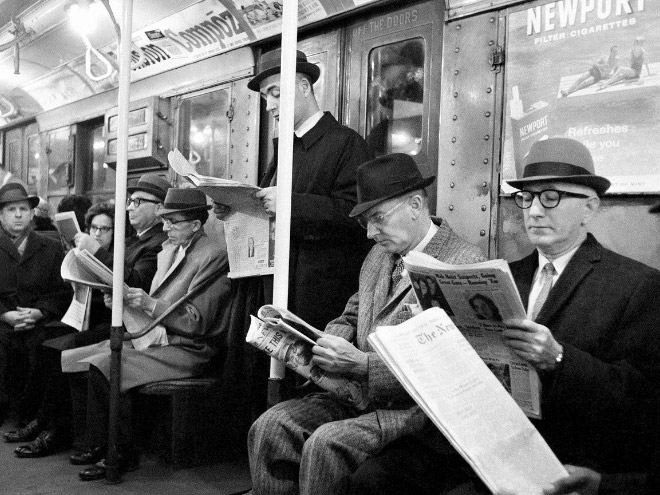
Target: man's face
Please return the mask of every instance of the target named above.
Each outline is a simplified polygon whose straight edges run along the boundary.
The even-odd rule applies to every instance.
[[[525,227],[531,243],[544,254],[558,256],[574,248],[586,233],[586,224],[593,215],[599,203],[595,192],[590,188],[574,184],[558,182],[525,185],[523,191],[537,192],[548,189],[553,189],[575,193],[589,195],[591,198],[580,198],[563,196],[557,206],[553,208],[547,208],[541,205],[539,198],[535,197],[530,208],[523,210]]]
[[[31,209],[28,201],[16,201],[3,206],[0,211],[0,222],[3,228],[11,235],[18,236],[22,234],[28,228],[33,216],[33,210]]]
[[[187,245],[192,238],[194,233],[198,230],[199,220],[189,220],[177,214],[173,214],[163,218],[163,229],[167,234],[170,242],[176,246],[182,247]]]
[[[274,118],[279,122],[280,110],[280,84],[281,74],[274,74],[261,81],[260,86],[260,93],[266,102],[266,110],[271,113]],[[297,128],[303,121],[306,115],[305,110],[306,99],[303,89],[306,82],[301,81],[299,77],[296,77],[294,111],[294,128]]]
[[[136,206],[136,202],[131,202],[127,209],[130,224],[139,232],[147,229],[154,225],[159,220],[155,213],[162,201],[157,197],[149,193],[142,191],[134,191],[129,198],[132,200],[139,199],[140,206]]]
[[[398,197],[376,205],[368,210],[363,215],[367,222],[367,237],[374,240],[376,242],[389,253],[406,253],[412,248],[415,240],[415,233],[411,227],[411,208],[409,204],[410,198],[402,198]]]

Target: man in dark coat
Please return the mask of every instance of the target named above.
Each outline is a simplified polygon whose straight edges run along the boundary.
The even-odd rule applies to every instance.
[[[9,183],[0,188],[0,263],[3,273],[0,279],[0,424],[4,422],[9,404],[8,387],[9,375],[18,373],[22,369],[29,384],[36,367],[37,351],[40,345],[47,336],[46,324],[62,317],[71,297],[71,289],[61,278],[60,269],[63,258],[63,250],[59,242],[40,236],[31,229],[32,212],[39,202],[38,196],[29,196],[23,186],[17,183]]]
[[[289,309],[316,328],[322,329],[332,319],[341,314],[348,299],[357,290],[360,267],[372,244],[364,235],[356,221],[348,216],[356,201],[356,168],[372,156],[367,144],[355,131],[338,123],[330,113],[320,111],[312,88],[321,73],[318,66],[308,62],[304,53],[298,51],[295,92],[293,166],[291,209],[291,232],[289,278]],[[238,280],[233,284],[232,327],[229,336],[232,352],[228,358],[223,380],[228,400],[244,400],[243,405],[233,404],[227,410],[248,408],[256,382],[266,383],[268,361],[245,343],[250,313],[254,314],[260,305],[272,299],[272,276]],[[263,54],[258,74],[247,84],[249,88],[260,93],[266,102],[266,109],[279,120],[280,70],[281,49]],[[271,215],[276,215],[277,157],[268,168],[260,185],[263,189],[257,195]],[[213,210],[221,221],[228,214],[228,210],[216,203]],[[247,428],[253,419],[246,413],[243,427]],[[254,366],[259,361],[267,364]]]
[[[503,332],[511,348],[539,371],[542,384],[541,405],[543,418],[533,422],[561,462],[592,468],[604,473],[646,470],[651,459],[658,428],[657,414],[660,364],[660,272],[645,265],[604,248],[586,229],[598,209],[601,196],[611,184],[607,179],[594,175],[594,165],[588,149],[580,143],[563,137],[536,142],[525,160],[524,177],[508,183],[519,190],[514,197],[517,205],[523,210],[526,232],[536,251],[510,266],[523,301],[528,309],[527,319],[505,321],[509,328]],[[420,442],[394,446],[368,461],[354,475],[354,493],[404,493],[396,489],[404,485],[415,493],[443,493],[436,488],[457,470],[446,469],[452,454],[433,456]],[[405,470],[424,454],[425,470]],[[396,473],[387,472],[398,461]]]

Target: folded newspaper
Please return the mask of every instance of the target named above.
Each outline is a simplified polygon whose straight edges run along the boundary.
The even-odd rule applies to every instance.
[[[225,235],[227,246],[230,269],[229,277],[236,278],[274,273],[274,218],[268,215],[259,199],[254,196],[260,187],[236,181],[202,175],[196,172],[195,167],[176,149],[168,153],[168,160],[174,171],[202,191],[214,201],[231,207],[231,212],[224,220]]]
[[[251,324],[246,338],[247,342],[263,351],[271,357],[283,362],[287,367],[298,373],[324,389],[349,402],[359,410],[364,410],[368,405],[365,391],[360,382],[351,380],[323,370],[317,366],[311,365],[312,349],[318,339],[323,336],[323,332],[314,328],[292,313],[282,308],[270,305],[260,307],[256,317],[251,316]]]
[[[113,273],[108,267],[86,250],[80,250],[76,248],[68,252],[61,265],[61,275],[64,280],[101,290],[105,292],[111,292],[113,283]],[[123,322],[128,332],[133,334],[138,333],[154,320],[144,311],[124,305],[123,314]],[[131,341],[134,349],[141,350],[151,346],[162,346],[168,344],[166,329],[161,325],[157,325],[152,331],[141,337]],[[80,304],[89,305],[90,301],[88,296],[85,301],[75,295],[67,314],[69,319],[73,318],[74,314],[81,315],[89,315],[89,307],[84,307]],[[125,283],[124,290],[129,289]],[[81,324],[79,330],[85,326]]]
[[[420,252],[410,252],[404,259],[404,265],[410,276],[413,289],[422,310],[437,307],[444,309],[494,374],[528,416],[535,418],[541,417],[539,376],[535,369],[511,350],[502,337],[502,331],[506,328],[502,320],[513,318],[526,318],[526,313],[506,260],[498,259],[475,264],[455,265],[447,264]]]
[[[512,493],[530,495],[542,495],[544,486],[568,474],[537,430],[444,311],[439,308],[431,308],[396,326],[379,327],[367,338],[372,346],[415,401],[493,493]]]

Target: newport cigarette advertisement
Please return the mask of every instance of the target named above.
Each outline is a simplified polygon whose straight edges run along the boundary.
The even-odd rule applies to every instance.
[[[507,180],[522,176],[523,159],[535,141],[554,136],[569,137],[580,141],[589,148],[595,161],[596,173],[612,180],[611,193],[660,193],[660,147],[656,144],[660,130],[660,3],[642,0],[561,0],[531,7],[510,14],[508,20],[506,80],[506,113],[502,179]],[[508,193],[512,189],[503,184],[503,191]]]

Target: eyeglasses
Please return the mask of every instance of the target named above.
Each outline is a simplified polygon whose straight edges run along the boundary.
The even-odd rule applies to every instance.
[[[102,234],[106,234],[112,230],[113,230],[113,227],[107,226],[99,226],[91,225],[89,229],[91,233],[95,231],[99,232]]]
[[[588,198],[588,195],[553,189],[548,189],[540,191],[519,191],[512,194],[512,196],[517,206],[522,209],[527,209],[531,207],[535,197],[538,197],[541,204],[544,208],[554,208],[558,206],[562,197]]]
[[[365,229],[367,229],[370,222],[374,227],[379,228],[385,225],[388,216],[389,216],[397,209],[402,205],[407,202],[409,198],[405,198],[405,199],[395,205],[390,209],[383,213],[378,213],[374,214],[369,217],[365,217],[364,215],[359,215],[357,218],[358,223]]]
[[[135,207],[135,208],[139,208],[142,203],[147,203],[158,204],[161,202],[144,198],[137,197],[135,198],[128,198],[126,202],[126,208],[130,207],[131,203],[134,203]]]
[[[166,218],[163,218],[163,225],[167,227],[171,227],[180,223],[193,221],[195,220],[188,219],[184,219],[174,220]]]

